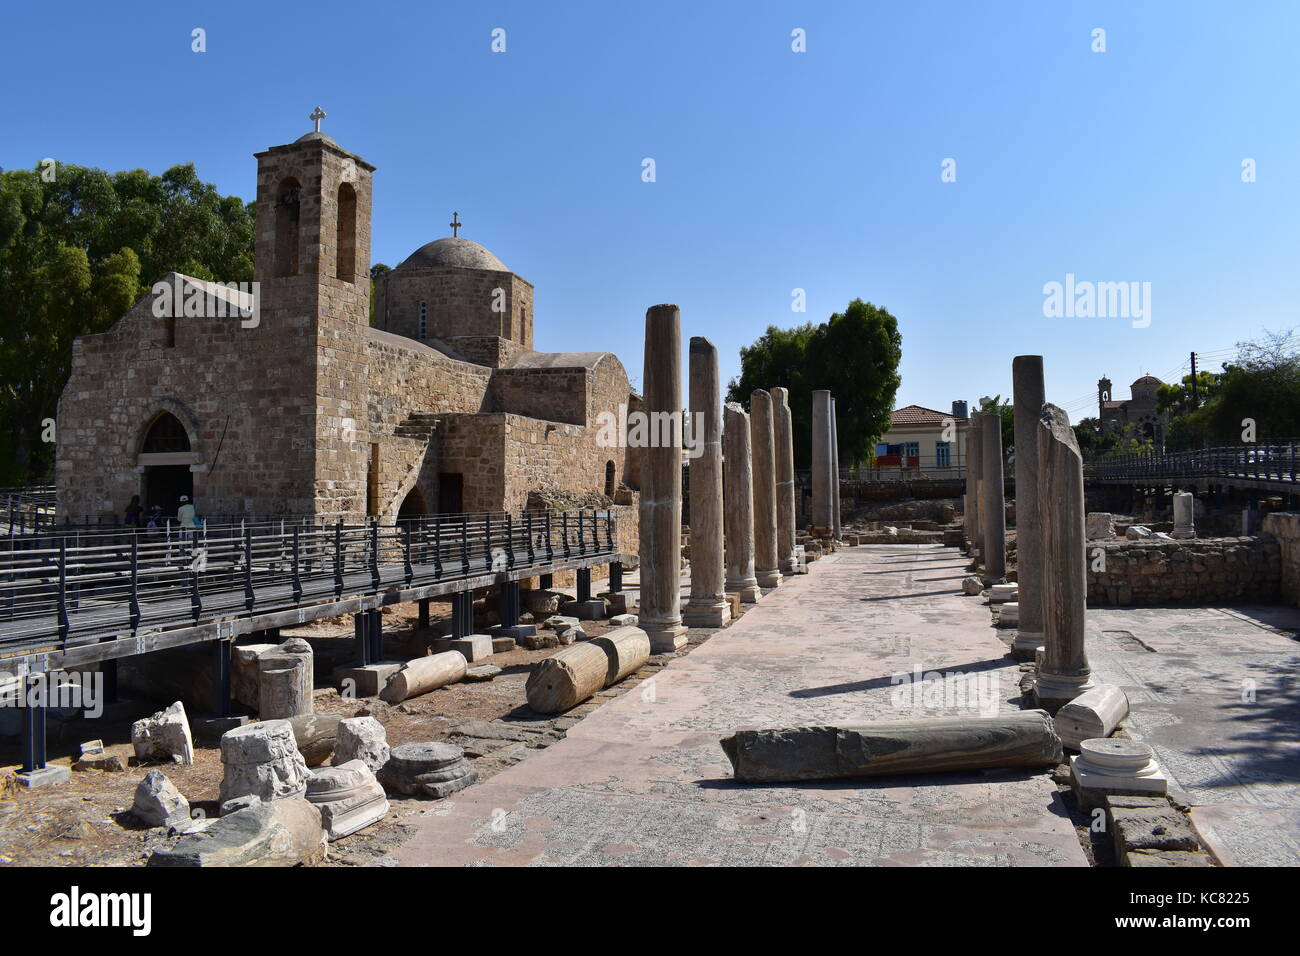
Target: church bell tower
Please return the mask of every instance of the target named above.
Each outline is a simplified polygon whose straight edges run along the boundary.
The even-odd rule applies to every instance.
[[[248,339],[250,374],[264,374],[273,393],[265,414],[297,416],[292,447],[300,452],[301,476],[295,480],[294,513],[358,516],[365,513],[367,469],[371,460],[367,405],[370,249],[373,165],[343,148],[319,128],[325,113],[318,107],[310,114],[316,128],[293,142],[258,153],[255,272],[261,298],[258,334]]]

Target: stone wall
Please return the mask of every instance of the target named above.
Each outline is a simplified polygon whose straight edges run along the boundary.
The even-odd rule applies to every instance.
[[[315,374],[312,321],[308,316],[262,315],[258,328],[242,328],[240,318],[174,317],[174,346],[166,344],[167,317],[153,316],[154,297],[148,294],[106,333],[79,337],[73,344],[70,378],[60,399],[57,418],[56,479],[60,517],[120,516],[133,494],[145,499],[146,476],[137,459],[150,424],[164,412],[174,415],[188,431],[195,498],[201,513],[307,513],[313,502],[315,396],[311,384]],[[177,502],[157,502],[174,517]]]
[[[383,277],[378,284],[376,307],[376,324],[378,328],[414,339],[419,338],[419,304],[425,302],[427,338],[448,340],[461,336],[500,336],[531,350],[533,343],[533,286],[525,280],[509,272],[445,267],[422,268],[399,267]],[[493,306],[499,301],[505,311],[493,311]]]
[[[1283,601],[1291,605],[1300,606],[1300,513],[1292,512],[1277,512],[1265,516],[1262,526],[1262,531],[1275,537],[1279,544],[1281,569],[1280,593]]]
[[[1181,541],[1151,540],[1098,540],[1088,542],[1088,603],[1095,606],[1116,605],[1150,606],[1168,604],[1198,605],[1239,602],[1269,602],[1278,600],[1281,577],[1281,559],[1278,541],[1270,537],[1230,537]],[[1098,549],[1104,551],[1104,570],[1093,570],[1099,567]]]
[[[412,488],[419,490],[427,511],[437,510],[439,474],[461,474],[464,511],[522,510],[532,492],[598,496],[608,502],[638,484],[628,469],[628,450],[600,426],[631,400],[625,369],[611,353],[533,353],[533,287],[510,272],[469,269],[398,269],[381,282],[380,330],[368,327],[371,165],[323,137],[308,137],[258,153],[256,275],[262,294],[260,322],[247,328],[238,317],[185,317],[179,301],[167,316],[154,315],[154,295],[146,296],[104,334],[81,337],[74,343],[70,378],[59,405],[56,465],[60,515],[71,518],[120,515],[133,495],[145,496],[149,468],[189,469],[200,515],[327,515],[356,520],[372,509],[391,520]],[[139,457],[147,430],[165,412],[177,417],[189,437],[189,451]],[[428,304],[430,346],[415,340],[420,300]],[[496,288],[505,289],[505,313],[491,311]],[[462,361],[458,346],[486,365]],[[177,501],[158,502],[173,516]]]
[[[493,410],[508,411],[547,421],[583,425],[587,424],[591,371],[585,368],[526,368],[498,369],[492,377],[490,399]]]

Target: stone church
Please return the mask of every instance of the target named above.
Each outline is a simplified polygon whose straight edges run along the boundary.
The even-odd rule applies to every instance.
[[[370,259],[373,166],[318,130],[258,154],[255,267],[260,302],[255,321],[193,313],[178,300],[161,309],[155,292],[145,297],[105,333],[81,337],[74,344],[71,372],[58,409],[56,477],[61,515],[77,520],[121,514],[133,495],[173,516],[182,493],[193,497],[201,515],[394,517],[430,513],[480,512],[632,503],[626,449],[598,445],[599,415],[638,403],[619,358],[607,352],[542,353],[534,350],[534,287],[481,245],[456,235],[432,241],[412,254],[378,283],[374,328],[370,324]],[[223,287],[172,274],[163,283],[223,295]]]
[[[1163,382],[1155,376],[1145,375],[1134,381],[1130,386],[1131,398],[1127,400],[1116,400],[1112,398],[1111,381],[1104,377],[1098,381],[1099,420],[1104,433],[1121,433],[1130,425],[1143,437],[1152,439],[1158,448],[1163,445],[1165,429],[1168,423],[1168,415],[1160,412],[1158,406],[1158,391]]]

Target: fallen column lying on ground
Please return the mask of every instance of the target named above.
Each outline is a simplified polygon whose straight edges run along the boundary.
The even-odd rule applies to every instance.
[[[382,700],[390,704],[396,704],[415,696],[423,694],[463,679],[468,666],[465,656],[455,649],[436,654],[411,660],[397,672],[391,676],[379,695]]]
[[[849,726],[825,726],[764,730],[743,730],[720,741],[738,782],[778,782],[1013,767],[1046,767],[1062,762],[1062,748],[1051,717],[1044,711],[1033,710],[992,717],[954,717]]]
[[[638,669],[648,661],[651,649],[648,635],[641,628],[628,626],[616,629],[591,641],[574,645],[536,663],[526,683],[527,700],[532,710],[545,714],[561,712],[575,706],[606,687],[613,685]]]
[[[1061,707],[1055,718],[1056,728],[1064,746],[1078,751],[1083,740],[1109,737],[1129,712],[1129,702],[1125,693],[1119,686],[1108,684],[1097,684],[1092,688]]]
[[[172,845],[154,851],[148,862],[148,866],[201,867],[288,866],[319,863],[324,859],[326,839],[319,809],[301,797],[267,802],[253,798],[249,806],[219,818],[202,832],[184,837]]]

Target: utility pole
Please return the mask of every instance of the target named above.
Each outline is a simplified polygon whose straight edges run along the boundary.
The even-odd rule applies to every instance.
[[[1197,377],[1197,355],[1193,350],[1190,355],[1191,375],[1191,387],[1193,404],[1193,408],[1199,408],[1199,391]]]

